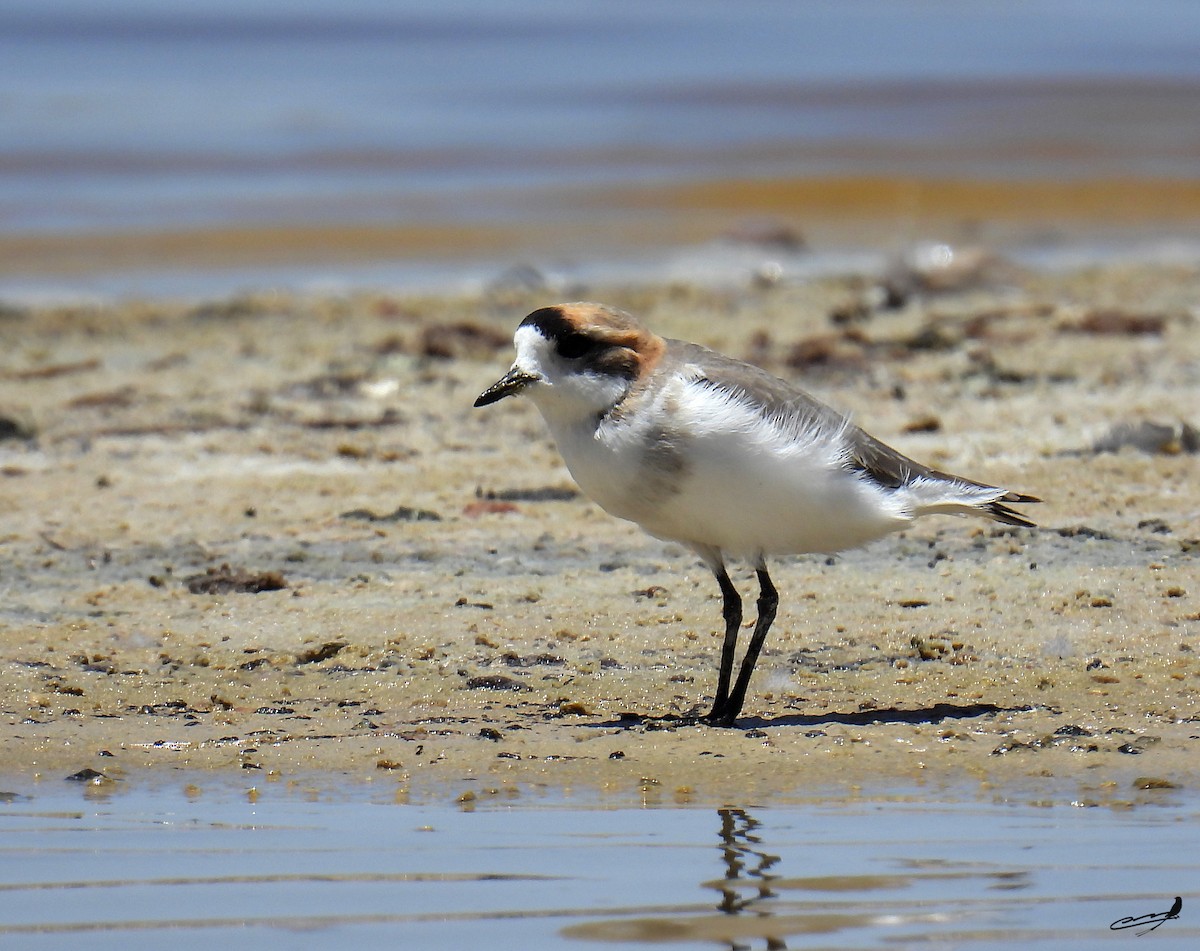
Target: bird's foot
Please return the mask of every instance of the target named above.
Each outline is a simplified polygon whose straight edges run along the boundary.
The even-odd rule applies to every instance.
[[[724,727],[732,727],[736,725],[736,712],[726,704],[716,703],[708,713],[697,718],[698,722],[711,726]]]

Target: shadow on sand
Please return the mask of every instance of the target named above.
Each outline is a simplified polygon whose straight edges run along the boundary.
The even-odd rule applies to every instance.
[[[772,727],[806,727],[813,728],[831,724],[854,726],[895,723],[916,724],[935,724],[952,719],[965,719],[1003,713],[1025,712],[1032,708],[1027,706],[1003,707],[988,703],[959,704],[941,702],[925,707],[909,709],[891,708],[849,712],[828,712],[817,714],[785,714],[771,717],[751,716],[740,717],[733,727],[719,727],[706,723],[701,714],[651,716],[625,712],[617,718],[588,725],[599,728],[640,728],[648,730],[665,729],[687,726],[711,726],[715,728],[751,730]]]

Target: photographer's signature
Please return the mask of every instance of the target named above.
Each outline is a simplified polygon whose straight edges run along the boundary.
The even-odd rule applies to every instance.
[[[1110,930],[1125,930],[1130,928],[1141,927],[1137,934],[1143,935],[1160,927],[1165,921],[1179,918],[1182,905],[1182,897],[1176,897],[1170,909],[1166,912],[1150,913],[1134,917],[1127,917],[1119,919],[1110,924]]]

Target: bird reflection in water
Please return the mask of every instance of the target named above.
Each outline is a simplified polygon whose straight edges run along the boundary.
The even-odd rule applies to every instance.
[[[717,909],[726,915],[751,915],[768,918],[771,914],[770,908],[762,903],[777,896],[771,885],[779,876],[769,872],[780,860],[780,856],[769,854],[761,849],[761,838],[756,833],[762,824],[742,809],[726,807],[718,810],[721,823],[720,848],[725,866],[725,878],[711,883],[723,895]],[[780,938],[766,936],[767,951],[786,951],[786,945]],[[749,946],[734,942],[730,944],[731,951],[741,951]]]

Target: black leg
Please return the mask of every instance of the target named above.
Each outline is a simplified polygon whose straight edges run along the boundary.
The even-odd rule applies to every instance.
[[[742,618],[742,599],[731,581],[725,568],[722,566],[714,572],[723,597],[723,615],[725,627],[717,689],[712,709],[705,719],[712,721],[722,720],[726,715],[737,640]]]
[[[765,565],[756,570],[760,586],[760,592],[757,604],[758,615],[755,628],[745,654],[735,686],[722,713],[722,723],[732,724],[740,712],[745,700],[748,686],[767,634],[775,618],[778,604],[778,593],[770,578]]]

